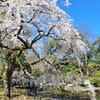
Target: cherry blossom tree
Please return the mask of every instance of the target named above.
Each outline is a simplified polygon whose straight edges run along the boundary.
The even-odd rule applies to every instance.
[[[3,52],[6,59],[8,65],[6,73],[7,81],[7,96],[10,97],[10,87],[11,77],[13,73],[13,71],[17,68],[17,64],[16,63],[18,59],[23,52],[27,50],[32,50],[37,56],[39,60],[39,61],[32,63],[33,64],[34,64],[44,59],[39,56],[38,50],[36,50],[36,44],[39,48],[40,45],[38,44],[42,43],[42,39],[44,38],[48,38],[49,37],[58,40],[60,44],[64,46],[65,49],[63,50],[67,51],[70,47],[73,47],[73,50],[77,57],[78,56],[79,58],[79,55],[83,54],[84,50],[84,44],[81,40],[77,31],[73,26],[71,23],[71,19],[69,15],[57,6],[57,0],[4,0],[0,1],[0,51]],[[65,5],[68,6],[71,4],[66,0]],[[45,61],[47,61],[46,58]]]

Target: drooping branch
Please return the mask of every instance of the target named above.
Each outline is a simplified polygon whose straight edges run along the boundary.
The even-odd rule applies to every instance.
[[[34,65],[40,62],[41,60],[42,62],[44,58],[40,59],[30,64],[33,65]]]
[[[32,48],[33,53],[34,52],[38,59],[38,60],[30,64],[33,65],[34,65],[40,62],[44,63],[44,65],[46,61],[51,67],[57,71],[56,67],[54,67],[56,66],[52,64],[45,58],[40,58],[39,54],[35,51],[33,47]],[[59,72],[58,71],[58,73],[59,73]]]
[[[41,61],[46,61],[49,65],[53,66],[49,61],[44,58],[42,58],[30,64],[33,65],[34,65],[40,62]]]
[[[46,63],[45,62],[50,65],[50,66],[53,70],[56,75],[57,73],[60,74],[59,70],[57,69],[59,68],[57,68],[52,64],[45,58],[42,58],[30,64],[33,65],[34,65],[40,62]]]
[[[44,58],[43,60],[47,62],[49,65],[54,67],[54,65],[49,62],[49,61]]]

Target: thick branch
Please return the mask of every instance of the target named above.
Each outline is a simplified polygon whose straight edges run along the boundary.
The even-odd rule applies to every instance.
[[[33,44],[34,43],[39,40],[43,37],[45,36],[49,36],[50,33],[53,28],[54,26],[55,28],[55,25],[51,27],[46,35],[45,35],[43,30],[40,30],[38,26],[33,23],[33,24],[37,29],[39,34],[33,39],[31,43],[31,48]],[[43,34],[40,33],[43,32]]]
[[[42,36],[40,32],[45,32],[43,30],[39,30],[39,27],[38,29],[37,25],[33,24],[35,25],[36,28],[37,26],[38,33],[39,33],[31,42],[30,44],[29,42],[24,40],[24,39],[19,36],[19,35],[21,32],[23,27],[21,26],[23,25],[20,25],[20,29],[18,30],[17,34],[16,34],[18,39],[25,45],[21,46],[17,46],[13,47],[5,46],[4,44],[0,43],[0,47],[2,48],[9,49],[13,51],[21,50],[30,49],[32,48],[33,43],[34,43],[39,40],[43,37],[45,36],[49,36],[50,33],[53,28],[54,26],[55,28],[55,25],[51,27],[46,35],[44,33]],[[37,54],[38,58],[40,57],[38,56]],[[33,49],[33,51],[34,51],[34,50]],[[36,54],[36,53],[35,52],[35,54]]]
[[[26,41],[20,37],[18,36],[16,37],[24,44],[26,48],[30,47],[30,45],[28,41]]]
[[[37,35],[31,42],[31,48],[34,42],[36,42],[36,40],[39,36],[40,38],[40,35]]]
[[[17,37],[21,32],[23,27],[21,24],[20,27],[17,33]]]

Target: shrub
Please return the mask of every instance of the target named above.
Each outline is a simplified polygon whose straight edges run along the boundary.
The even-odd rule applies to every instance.
[[[77,67],[76,66],[72,64],[67,64],[69,65],[66,65],[61,69],[61,73],[64,74],[65,74],[70,71],[77,69]]]
[[[33,69],[32,75],[36,76],[40,76],[42,73],[39,69],[35,69],[34,71]]]
[[[91,83],[96,86],[100,86],[100,70],[96,71],[94,75],[91,79]]]

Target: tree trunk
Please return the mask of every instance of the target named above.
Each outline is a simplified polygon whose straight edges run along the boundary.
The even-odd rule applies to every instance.
[[[15,68],[14,67],[13,62],[9,61],[8,62],[8,67],[6,73],[6,97],[7,95],[10,99],[11,95],[10,87],[11,85],[11,79],[13,72]]]
[[[11,84],[11,82],[12,78],[11,80],[14,69],[15,71],[16,65],[16,56],[12,55],[14,56],[10,56],[14,53],[12,52],[8,52],[7,56],[6,57],[8,65],[8,67],[6,73],[6,92],[5,90],[6,94],[6,97],[7,95],[10,99],[11,95],[11,91],[10,90]]]
[[[11,95],[10,87],[11,83],[11,71],[8,69],[6,73],[6,79],[7,77],[6,81],[7,79],[6,85],[7,83],[6,90],[6,97],[7,95],[10,99]]]

